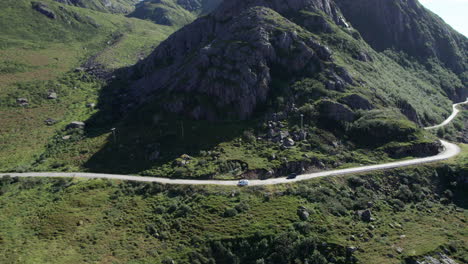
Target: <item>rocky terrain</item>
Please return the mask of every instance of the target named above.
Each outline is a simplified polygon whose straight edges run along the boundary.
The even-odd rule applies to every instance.
[[[365,40],[376,52],[395,47],[413,57],[442,59],[441,65],[450,71],[449,75],[457,85],[437,84],[438,92],[454,100],[465,97],[467,92],[464,76],[466,69],[466,39],[451,29],[432,14],[413,1],[406,1],[396,6],[401,8],[396,10],[393,4],[383,4],[384,1],[372,1],[375,6],[363,7],[363,1],[356,4],[346,4],[342,1],[297,0],[293,1],[226,1],[213,13],[196,21],[173,35],[156,49],[153,54],[135,68],[133,77],[139,79],[132,86],[129,97],[138,99],[138,104],[156,94],[155,98],[163,98],[165,110],[175,113],[182,113],[193,118],[214,120],[224,116],[247,119],[278,90],[284,89],[300,80],[320,77],[326,89],[342,92],[350,91],[354,87],[366,86],[366,81],[350,73],[358,70],[351,65],[341,66],[338,57],[333,55],[335,51],[328,37],[341,31],[352,36],[354,44],[366,46]],[[412,105],[402,98],[394,103],[380,97],[381,105],[396,104],[407,117],[420,124],[424,113],[418,113]],[[356,17],[367,17],[358,10],[372,10],[376,20],[383,13],[387,14],[389,21],[382,19],[382,23],[366,23],[374,26],[371,32],[361,24]],[[374,65],[370,50],[354,50],[344,55],[345,59],[353,58]],[[403,22],[409,20],[408,12],[421,13],[422,23],[408,22],[413,27],[404,31]],[[435,43],[417,55],[414,50],[423,43]],[[428,29],[422,25],[431,26],[431,32],[439,32],[437,36],[425,33]],[[399,21],[401,28],[386,27],[385,22],[398,27],[394,20]],[[450,45],[442,48],[442,39],[449,38]],[[387,45],[371,40],[370,34]],[[412,46],[397,45],[395,43],[407,43]],[[379,29],[384,26],[390,33]],[[287,87],[275,87],[279,83]],[[388,40],[380,35],[390,36]]]

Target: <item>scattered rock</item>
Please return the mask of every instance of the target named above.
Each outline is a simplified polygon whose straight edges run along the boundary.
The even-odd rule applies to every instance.
[[[192,157],[186,154],[184,154],[180,156],[181,159],[186,160],[191,160],[192,158]]]
[[[19,104],[21,106],[28,106],[29,104],[29,100],[25,98],[19,98],[16,100],[17,104]]]
[[[53,100],[58,98],[57,93],[54,92],[50,92],[47,97],[47,99]]]
[[[66,126],[67,131],[69,129],[83,129],[85,127],[85,123],[83,122],[78,121],[74,121],[72,122]]]
[[[353,57],[356,59],[364,62],[368,62],[373,61],[372,57],[366,52],[362,51],[360,52],[355,56]]]
[[[307,220],[309,218],[310,214],[305,207],[301,206],[300,208],[299,206],[297,213],[300,219],[303,221]]]
[[[284,140],[283,145],[286,147],[291,147],[295,145],[295,143],[293,139],[291,138],[286,138],[288,139]]]
[[[400,247],[396,247],[395,249],[397,253],[402,254],[404,250],[402,250],[404,249]]]
[[[71,139],[71,136],[69,135],[64,136],[62,138],[63,140],[67,140]]]
[[[358,248],[354,246],[350,246],[348,247],[347,248],[347,252],[350,253],[355,253],[353,252],[357,251]]]
[[[367,209],[368,210],[363,210],[357,211],[358,216],[360,217],[362,221],[369,222],[373,221],[371,210]]]
[[[289,138],[289,132],[287,131],[281,131],[279,134],[280,139],[283,140],[287,138],[288,136]]]
[[[422,262],[418,262],[418,264],[459,264],[445,254],[440,254],[437,256],[433,256],[435,257],[430,256],[426,256]]]
[[[89,103],[85,105],[87,106],[86,107],[93,109],[95,108],[96,104],[94,103]]]
[[[49,118],[45,120],[44,123],[49,126],[51,126],[57,123],[57,120],[50,118]]]

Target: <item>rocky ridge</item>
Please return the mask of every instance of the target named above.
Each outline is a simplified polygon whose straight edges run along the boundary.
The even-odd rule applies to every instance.
[[[273,82],[272,72],[276,71],[288,76],[300,77],[309,76],[319,72],[326,72],[327,76],[334,80],[332,89],[342,89],[348,84],[352,84],[353,80],[347,70],[334,64],[332,58],[332,53],[329,48],[318,41],[307,31],[285,17],[281,15],[305,10],[325,12],[338,21],[340,20],[339,11],[328,1],[305,1],[225,1],[212,15],[198,20],[176,33],[158,47],[146,61],[138,66],[136,73],[143,78],[134,83],[131,98],[143,99],[155,92],[186,94],[186,97],[166,98],[163,108],[167,111],[186,114],[194,119],[218,119],[219,109],[224,108],[229,116],[245,119],[251,116],[258,105],[266,101]],[[202,104],[194,100],[194,93],[209,103]]]
[[[132,77],[134,81],[122,108],[126,111],[137,105],[153,100],[160,102],[164,111],[181,114],[191,118],[214,120],[225,118],[249,119],[259,106],[264,105],[280,83],[288,85],[305,78],[319,78],[329,91],[346,92],[350,87],[365,85],[361,80],[354,77],[348,68],[335,61],[332,50],[316,36],[327,34],[334,36],[337,26],[357,40],[362,41],[359,32],[355,29],[361,29],[359,21],[347,21],[347,15],[354,19],[354,9],[359,9],[363,4],[349,5],[341,1],[323,0],[291,0],[287,1],[245,0],[240,1],[226,0],[210,15],[198,19],[174,34],[165,41],[145,60],[132,69]],[[422,125],[419,113],[408,103],[402,101],[395,103],[410,120]],[[360,105],[352,110],[369,110],[376,107],[370,101],[354,97],[345,99],[345,104]],[[456,100],[468,94],[468,89],[459,87],[441,87],[451,99]],[[363,49],[355,54],[350,54],[352,59],[371,64],[375,61],[372,55]],[[455,40],[451,42],[450,52],[458,56],[464,40]],[[422,9],[411,0],[402,4],[411,6],[415,5],[429,22],[427,10]],[[463,71],[464,60],[457,66],[450,66],[454,72]],[[375,7],[377,15],[387,7],[382,4]],[[396,29],[392,35],[407,34]],[[372,47],[379,50],[379,46],[369,40]],[[401,46],[402,50],[411,54],[411,50]],[[405,16],[405,13],[392,14],[392,16]],[[367,40],[365,27],[363,37]],[[433,53],[436,57],[444,53]],[[446,34],[457,36],[451,31]],[[438,51],[438,47],[434,45],[433,50]],[[355,22],[359,27],[353,28]],[[341,9],[346,10],[343,16]],[[390,103],[384,102],[384,107]],[[347,117],[345,121],[353,120]]]

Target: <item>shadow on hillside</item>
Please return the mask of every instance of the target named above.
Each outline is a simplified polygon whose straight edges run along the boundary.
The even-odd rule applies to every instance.
[[[99,111],[86,121],[86,136],[92,138],[111,132],[111,128],[115,128],[115,137],[110,134],[104,147],[92,156],[83,166],[87,169],[94,172],[130,174],[136,174],[149,169],[167,164],[184,154],[197,155],[203,150],[207,151],[211,150],[220,143],[232,140],[240,135],[247,129],[255,127],[255,122],[239,121],[200,121],[187,119],[180,115],[165,113],[159,109],[157,103],[147,103],[127,113],[121,112],[121,106],[129,102],[125,97],[128,85],[124,78],[117,78],[101,90],[98,105]],[[127,69],[122,69],[115,73],[119,76]]]

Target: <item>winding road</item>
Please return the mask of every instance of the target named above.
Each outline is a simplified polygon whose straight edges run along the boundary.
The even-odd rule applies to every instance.
[[[327,171],[298,175],[295,179],[277,178],[262,180],[251,180],[248,186],[270,185],[295,182],[307,180],[320,177],[327,177],[373,171],[390,169],[416,165],[429,163],[446,160],[456,156],[462,151],[457,145],[443,140],[440,140],[445,150],[434,156],[394,162],[389,163],[336,170]],[[165,184],[188,185],[222,185],[233,186],[237,185],[238,181],[208,180],[170,179],[166,178],[148,177],[112,174],[84,173],[34,172],[26,173],[0,173],[0,177],[6,176],[17,177],[54,177],[77,178],[100,179],[106,179],[145,182],[155,182]],[[447,125],[456,117],[459,112],[458,105],[464,104],[468,103],[468,97],[467,101],[453,105],[453,112],[445,121],[438,125],[425,128],[427,130],[439,128]]]

